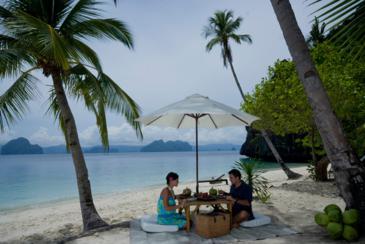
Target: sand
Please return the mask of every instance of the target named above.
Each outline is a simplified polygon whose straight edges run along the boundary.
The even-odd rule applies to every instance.
[[[82,223],[78,199],[71,199],[62,201],[52,202],[0,212],[0,242],[27,243],[55,242],[80,235],[82,231]],[[253,203],[254,210],[277,217],[280,221],[303,233],[308,233],[310,238],[316,238],[313,234],[321,230],[313,224],[313,216],[316,211],[321,211],[327,204],[334,203],[343,208],[345,202],[335,194],[320,194],[320,192],[301,192],[301,184],[306,184],[306,188],[316,188],[316,184],[308,178],[306,167],[298,167],[293,170],[304,175],[301,179],[288,181],[283,171],[279,170],[268,171],[263,174],[269,181],[272,186],[270,190],[272,196],[269,203],[264,204],[257,201]],[[101,195],[94,196],[94,202],[99,213],[109,224],[118,224],[147,214],[156,212],[156,202],[163,185],[140,189],[135,191]],[[129,231],[126,225],[106,231],[97,233],[71,241],[71,243],[129,243]],[[194,190],[194,183],[182,183],[174,192],[179,193],[187,186]],[[228,186],[223,184],[217,185],[217,189],[228,190]],[[211,187],[207,184],[201,184],[201,190],[206,191]]]

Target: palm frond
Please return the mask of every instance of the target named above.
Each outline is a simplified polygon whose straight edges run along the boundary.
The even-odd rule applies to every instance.
[[[100,17],[101,10],[100,9],[101,2],[93,0],[79,0],[68,13],[64,20],[63,21],[60,27],[60,31],[62,32],[66,32],[70,30],[73,26],[84,21]]]
[[[99,58],[97,54],[93,49],[83,42],[79,40],[75,39],[71,39],[73,40],[70,40],[70,43],[75,50],[74,53],[77,53],[77,60],[78,58],[81,63],[83,63],[85,62],[93,66],[98,72],[102,72],[102,67]]]
[[[38,95],[38,91],[36,85],[38,79],[30,74],[33,69],[23,73],[0,97],[0,131],[3,132],[6,126],[10,126],[16,119],[21,119],[26,110],[28,102]]]
[[[140,115],[140,109],[136,102],[132,98],[114,81],[108,76],[103,73],[99,77],[102,85],[102,89],[104,90],[106,97],[106,104],[109,109],[117,112],[123,115],[123,116],[127,121],[134,129],[136,133],[137,137],[142,139],[143,137],[141,130],[140,123],[135,121]]]
[[[61,111],[59,106],[57,102],[56,95],[53,87],[52,87],[49,92],[50,95],[48,99],[49,105],[48,110],[47,108],[46,114],[50,114],[54,117],[54,121],[57,122],[58,122],[60,128],[64,136],[66,148],[67,153],[68,152],[70,152],[66,128],[63,120],[61,116]]]
[[[96,77],[83,66],[80,64],[71,69],[71,77],[73,73],[76,75],[70,83],[68,83],[69,93],[73,96],[75,96],[77,100],[83,100],[88,110],[94,113],[96,119],[96,123],[98,128],[101,141],[106,151],[110,150],[109,149],[109,144],[107,124],[106,118],[105,107],[105,95],[101,89],[100,83]],[[84,75],[79,75],[82,73]]]
[[[243,20],[241,17],[235,18],[237,19],[232,19],[233,17],[234,16],[230,17],[230,19],[228,19],[226,23],[227,23],[225,28],[226,28],[227,33],[228,32],[233,32],[237,31],[240,27],[241,23]]]
[[[13,14],[6,8],[2,6],[0,6],[0,17],[1,19],[5,19],[13,16]]]
[[[40,56],[42,56],[54,61],[58,65],[64,69],[68,69],[69,66],[68,59],[71,53],[71,51],[66,42],[64,38],[59,35],[56,30],[49,25],[39,19],[32,16],[22,11],[18,11],[16,17],[13,18],[5,23],[6,26],[9,31],[13,31],[13,35],[18,39],[24,39],[31,43],[32,46],[38,54]]]
[[[365,43],[365,0],[333,0],[329,1],[317,0],[309,0],[311,6],[319,6],[317,10],[311,14],[317,14],[320,22],[325,23],[328,27],[327,31],[328,33],[329,39],[340,45],[344,50],[355,53],[358,56],[363,56],[365,53],[364,49]]]
[[[233,61],[232,52],[230,46],[229,41],[232,40],[239,44],[243,42],[250,44],[253,42],[249,34],[238,34],[236,33],[240,26],[243,19],[240,17],[234,19],[233,11],[223,10],[225,11],[216,11],[213,16],[208,19],[208,25],[203,28],[203,34],[205,38],[212,37],[209,41],[206,46],[206,50],[207,52],[211,51],[214,46],[220,44],[221,50],[221,54],[223,61],[223,65],[227,68],[227,63]]]
[[[31,56],[30,56],[25,52],[24,52],[20,49],[4,49],[0,51],[0,77],[11,77],[16,75],[20,73],[21,69],[26,65],[34,65],[35,63]]]
[[[242,35],[238,35],[241,41],[244,42],[249,43],[247,44],[252,44],[252,39],[250,35],[248,34],[240,34]]]
[[[97,125],[99,129],[100,139],[101,137],[102,144],[106,150],[107,151],[109,151],[109,141],[107,124],[104,101],[100,100],[99,100],[97,105],[98,105],[97,121]]]
[[[111,19],[93,19],[84,21],[76,24],[69,30],[71,35],[73,35],[77,38],[85,38],[83,39],[94,38],[99,39],[103,38],[107,38],[113,40],[117,40],[121,42],[129,48],[133,48],[133,38],[126,24],[122,21],[110,18]]]
[[[212,38],[207,44],[206,47],[206,51],[209,51],[207,52],[211,51],[214,46],[219,44],[221,43],[221,39],[218,37],[214,37],[216,38]]]
[[[250,185],[253,191],[258,197],[263,196],[270,197],[270,194],[268,190],[268,183],[269,183],[267,179],[261,175],[263,171],[259,170],[259,165],[257,162],[250,159],[239,159],[241,160],[235,162],[234,167],[240,171],[241,171],[243,179],[248,185]]]
[[[245,42],[249,44],[253,43],[252,42],[252,40],[250,36],[250,35],[245,34],[239,35],[233,33],[229,35],[228,36],[228,37],[234,40],[237,44],[242,44],[240,43]]]
[[[130,96],[124,91],[108,76],[104,73],[100,72],[97,76],[90,72],[84,65],[80,64],[73,67],[70,71],[70,77],[72,77],[67,84],[69,91],[78,99],[84,99],[85,104],[90,111],[94,112],[102,141],[107,142],[107,132],[106,121],[104,121],[105,113],[105,108],[116,112],[122,115],[127,121],[136,131],[137,137],[142,138],[141,128],[139,123],[134,120],[139,117],[140,111],[138,106]],[[100,108],[102,104],[104,108]]]

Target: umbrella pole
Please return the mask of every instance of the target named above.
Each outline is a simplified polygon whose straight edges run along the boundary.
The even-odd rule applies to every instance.
[[[199,189],[198,174],[198,169],[199,171],[198,166],[198,117],[195,117],[195,126],[196,142],[195,144],[196,148],[196,193],[199,193]]]

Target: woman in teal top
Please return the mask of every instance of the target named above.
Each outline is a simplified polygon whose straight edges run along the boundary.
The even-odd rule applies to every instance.
[[[177,225],[180,229],[184,229],[186,226],[186,220],[185,216],[176,212],[176,210],[184,207],[185,201],[177,205],[175,200],[176,198],[172,188],[178,186],[178,176],[175,172],[170,172],[166,177],[167,183],[167,187],[164,188],[161,193],[157,205],[157,209],[158,215],[157,220],[158,224],[167,225]]]

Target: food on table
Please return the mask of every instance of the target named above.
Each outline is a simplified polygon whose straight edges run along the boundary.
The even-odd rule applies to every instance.
[[[218,195],[218,191],[212,187],[209,191],[209,195],[212,196],[217,196]]]
[[[191,189],[187,187],[187,188],[184,189],[182,194],[186,196],[191,196],[192,191],[191,190]]]

